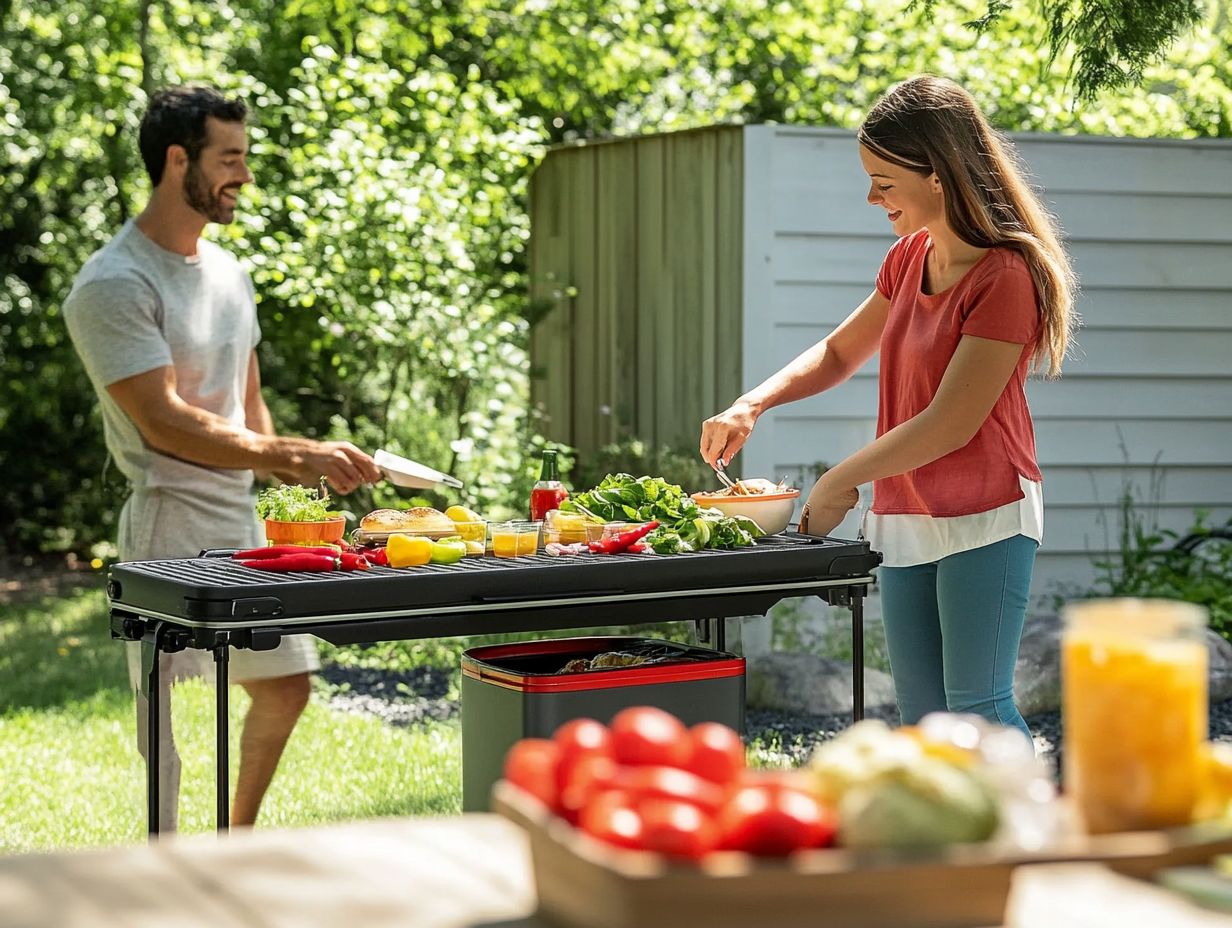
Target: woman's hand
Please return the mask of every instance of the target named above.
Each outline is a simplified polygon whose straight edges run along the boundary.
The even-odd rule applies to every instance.
[[[719,461],[725,467],[743,446],[751,433],[757,421],[757,415],[749,403],[738,400],[725,410],[707,419],[703,422],[700,446],[701,457],[713,468]]]
[[[854,487],[835,487],[827,478],[824,473],[815,483],[806,500],[799,525],[799,532],[816,536],[826,536],[841,523],[851,509],[858,505],[859,499],[858,489]]]

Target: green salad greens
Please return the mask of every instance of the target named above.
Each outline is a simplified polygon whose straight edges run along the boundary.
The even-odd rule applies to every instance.
[[[327,504],[330,500],[326,492],[323,496],[320,490],[292,484],[284,484],[261,490],[256,500],[256,511],[259,518],[296,522],[322,521],[336,518],[340,513],[331,510]]]
[[[644,539],[657,554],[669,554],[699,550],[706,548],[729,549],[750,546],[765,533],[753,521],[745,517],[728,517],[716,509],[701,507],[677,485],[650,476],[634,477],[624,473],[606,476],[597,488],[568,497],[560,506],[563,511],[580,512],[579,505],[605,521],[659,521],[661,526]]]

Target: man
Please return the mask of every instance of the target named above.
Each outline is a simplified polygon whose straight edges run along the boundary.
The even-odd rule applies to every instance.
[[[260,338],[252,281],[235,259],[219,246],[199,238],[206,224],[233,222],[239,190],[253,179],[246,164],[245,105],[205,86],[164,89],[153,96],[140,128],[140,152],[154,189],[147,207],[84,265],[63,308],[69,332],[101,403],[108,449],[133,490],[121,512],[118,543],[121,560],[193,556],[206,547],[249,547],[264,542],[253,499],[254,470],[313,487],[322,475],[340,495],[381,476],[370,457],[350,444],[277,436],[262,396],[255,347]],[[244,723],[232,816],[234,825],[252,825],[290,734],[309,697],[309,673],[319,667],[311,637],[297,635],[270,652],[232,651],[231,676],[253,699]],[[180,763],[171,732],[168,691],[173,680],[204,672],[210,664],[210,652],[188,650],[160,657],[161,829],[171,831],[176,825]],[[138,745],[146,757],[145,697],[137,695]],[[140,644],[130,642],[128,658],[134,685],[140,674]]]

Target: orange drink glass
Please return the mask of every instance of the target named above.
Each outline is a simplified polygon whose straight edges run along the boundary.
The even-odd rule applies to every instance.
[[[1063,612],[1065,623],[1062,646],[1062,708],[1065,742],[1063,784],[1090,834],[1180,826],[1190,822],[1201,786],[1201,747],[1207,735],[1208,717],[1207,686],[1206,609],[1192,604],[1167,600],[1109,599],[1070,604]]]
[[[540,522],[515,522],[493,523],[490,527],[490,535],[492,543],[492,552],[495,557],[505,558],[533,555],[537,553],[539,544]]]

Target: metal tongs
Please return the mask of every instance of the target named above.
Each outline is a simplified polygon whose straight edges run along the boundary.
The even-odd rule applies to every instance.
[[[720,458],[712,467],[720,482],[726,487],[735,495],[749,495],[748,491],[739,480],[733,481],[726,473],[725,468],[725,464]]]

